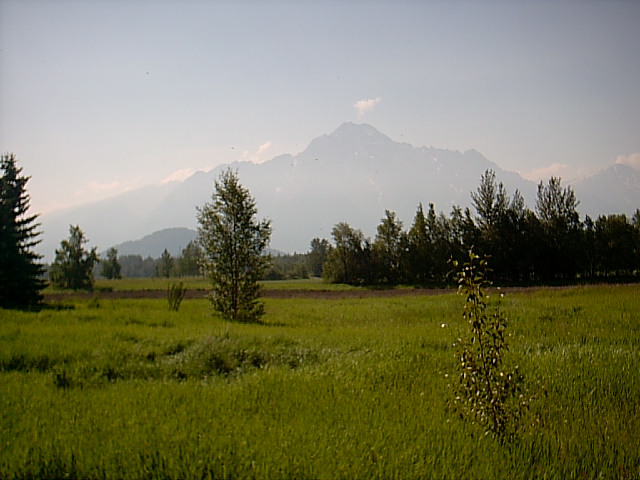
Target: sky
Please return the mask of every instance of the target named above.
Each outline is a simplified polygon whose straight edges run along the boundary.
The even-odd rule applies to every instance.
[[[0,0],[0,151],[15,153],[24,174],[32,177],[27,186],[34,214],[109,197],[140,186],[182,179],[195,172],[238,160],[262,162],[282,153],[298,154],[316,137],[330,133],[345,122],[369,123],[396,141],[461,151],[475,149],[500,166],[536,181],[555,175],[568,181],[620,162],[640,168],[640,1],[515,1],[301,0],[297,1],[149,0]]]

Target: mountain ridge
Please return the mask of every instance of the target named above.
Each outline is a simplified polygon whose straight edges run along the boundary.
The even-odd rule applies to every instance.
[[[478,187],[481,175],[488,169],[495,170],[497,180],[503,182],[510,196],[519,189],[530,209],[534,209],[537,186],[516,173],[504,170],[474,149],[462,152],[397,142],[370,125],[346,122],[331,133],[314,138],[305,149],[296,155],[282,154],[262,163],[236,162],[221,165],[207,172],[196,172],[183,181],[136,190],[99,202],[42,218],[45,237],[40,250],[49,260],[62,239],[67,238],[69,224],[79,225],[88,236],[91,245],[97,244],[100,250],[167,228],[197,229],[196,208],[211,200],[215,180],[226,167],[237,170],[240,180],[256,200],[259,218],[271,218],[273,230],[271,247],[290,253],[307,251],[310,241],[316,237],[330,239],[333,226],[342,220],[361,230],[368,236],[372,236],[386,209],[395,211],[407,227],[411,225],[418,205],[433,203],[438,211],[448,213],[455,204],[464,208],[471,205],[470,193]],[[607,169],[587,182],[574,182],[577,198],[586,209],[581,214],[594,212],[604,203],[601,196],[611,189],[610,199],[618,198],[622,190],[618,184],[630,173],[619,164],[612,174]],[[637,180],[632,180],[632,185],[623,192],[623,209],[634,203],[640,206],[640,187],[635,187]],[[632,213],[628,211],[619,212],[614,202],[607,202],[605,206],[612,205],[606,213]],[[607,184],[606,190],[601,187],[602,181]]]

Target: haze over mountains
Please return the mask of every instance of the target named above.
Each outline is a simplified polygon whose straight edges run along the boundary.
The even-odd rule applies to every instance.
[[[95,203],[42,215],[43,241],[38,250],[50,261],[61,240],[68,237],[69,224],[80,225],[90,241],[100,251],[127,241],[141,238],[159,230],[179,227],[193,230],[197,229],[196,208],[211,200],[214,181],[224,169],[230,167],[237,170],[241,182],[256,199],[260,217],[271,218],[273,230],[271,247],[284,252],[305,252],[314,237],[331,239],[331,230],[336,223],[345,221],[372,238],[386,208],[396,212],[407,228],[411,225],[418,203],[434,203],[437,211],[449,213],[453,205],[471,206],[470,192],[478,187],[481,175],[488,169],[494,170],[498,181],[503,182],[509,194],[519,189],[531,209],[535,207],[537,185],[512,172],[505,171],[475,150],[460,152],[429,147],[417,147],[394,141],[370,125],[345,123],[332,133],[315,138],[305,150],[296,155],[282,155],[260,164],[241,162],[220,166],[208,172],[198,172],[181,182],[146,187]],[[624,213],[631,215],[640,205],[640,172],[626,165],[615,165],[572,184],[580,203],[579,212],[596,218],[599,214]]]

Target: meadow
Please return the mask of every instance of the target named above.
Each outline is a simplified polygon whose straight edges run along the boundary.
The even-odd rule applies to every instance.
[[[207,300],[185,300],[178,312],[171,312],[165,299],[68,298],[38,312],[0,311],[0,479],[80,478],[85,479],[440,479],[471,478],[556,479],[640,478],[640,285],[608,285],[509,292],[500,302],[509,322],[509,362],[519,366],[534,397],[518,439],[503,445],[447,410],[456,373],[456,339],[469,331],[461,315],[464,299],[454,293],[434,296],[403,296],[363,298],[267,298],[264,324],[234,324],[212,316]]]

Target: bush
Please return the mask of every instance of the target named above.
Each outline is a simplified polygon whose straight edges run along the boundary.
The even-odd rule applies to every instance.
[[[182,281],[176,283],[172,283],[168,286],[167,297],[169,305],[169,309],[172,311],[178,311],[181,303],[184,298],[187,290]]]

